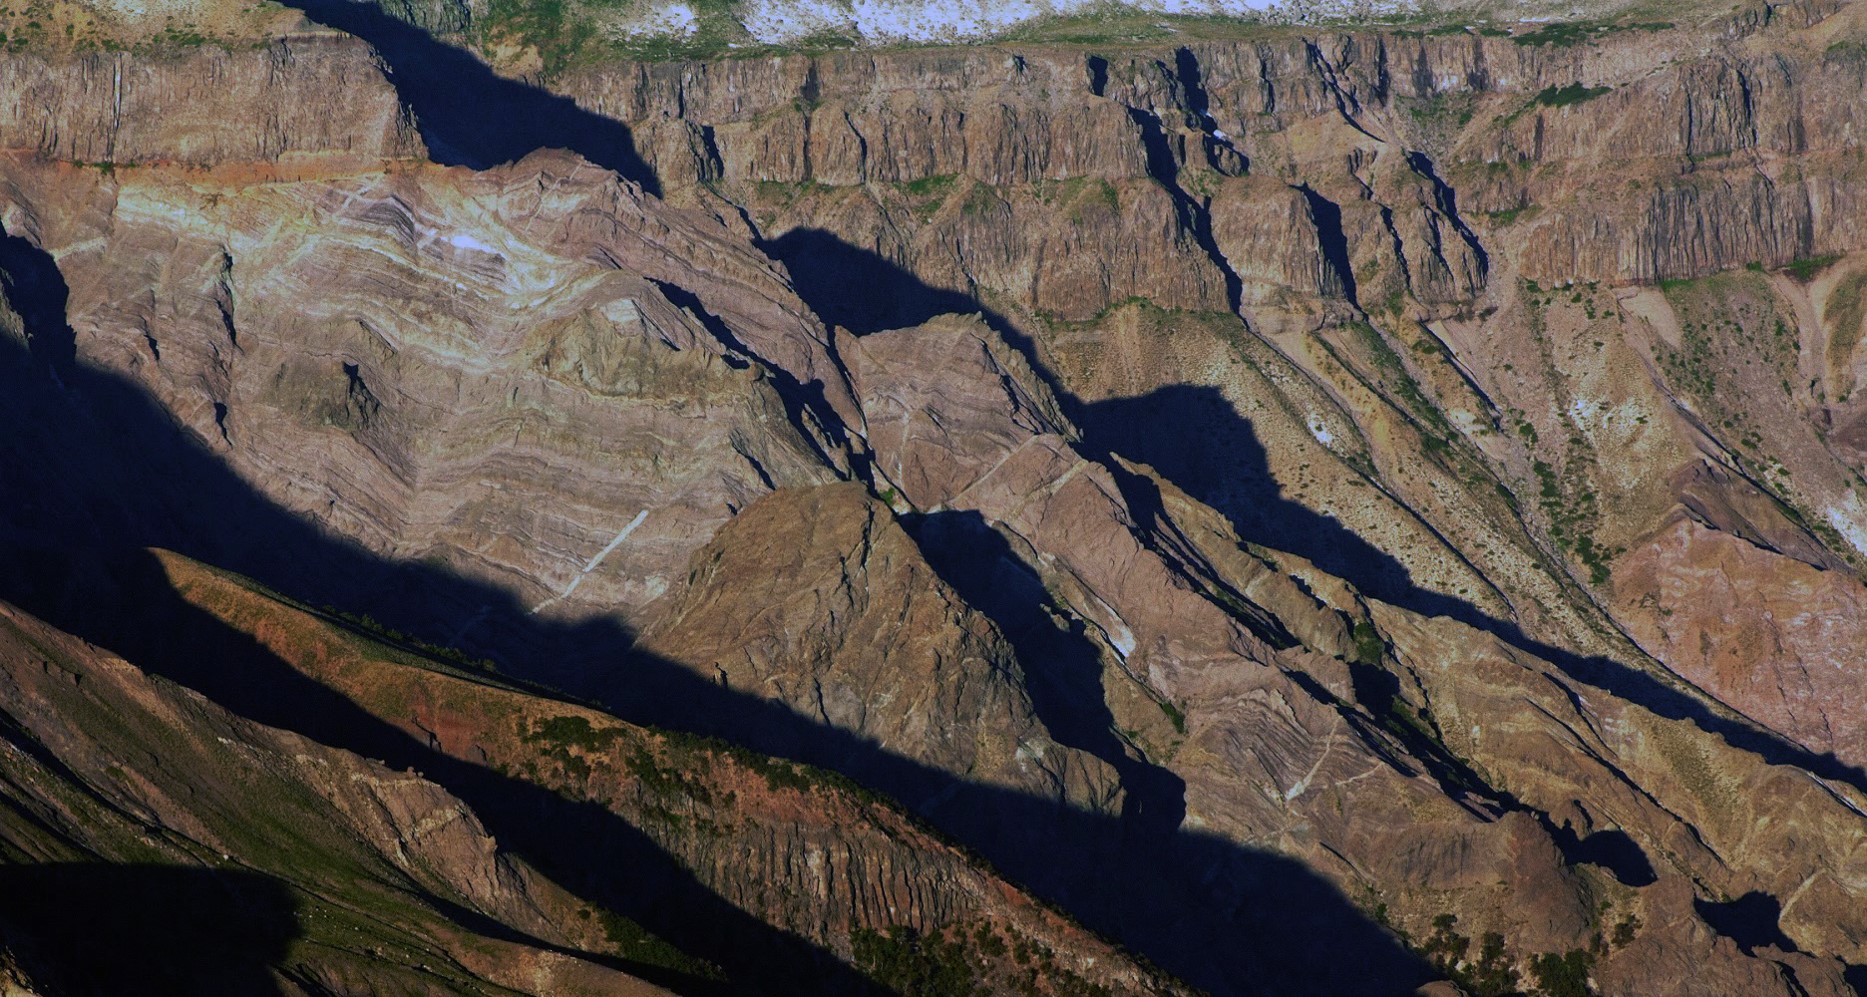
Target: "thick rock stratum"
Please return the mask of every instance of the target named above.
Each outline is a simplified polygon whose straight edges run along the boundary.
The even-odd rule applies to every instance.
[[[1474,9],[1387,25],[1108,20],[965,46],[888,48],[837,43],[623,58],[597,8],[313,2],[157,12],[57,3],[0,21],[0,628],[0,988],[9,993],[584,993],[1849,995],[1867,986],[1867,125],[1867,6],[1826,0],[1514,25]]]

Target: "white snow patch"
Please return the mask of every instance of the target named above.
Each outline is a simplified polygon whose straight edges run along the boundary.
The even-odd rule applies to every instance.
[[[1012,0],[999,4],[972,2],[923,3],[912,0],[853,0],[851,7],[856,32],[866,38],[891,38],[924,42],[952,38],[971,38],[994,34],[1048,12],[1044,7],[1029,0]]]
[[[159,15],[176,16],[192,19],[207,14],[207,5],[201,0],[104,0],[102,6],[111,12],[132,20],[152,18]]]
[[[1137,645],[1134,635],[1124,624],[1117,619],[1116,623],[1117,631],[1108,635],[1110,642],[1124,661],[1132,655]]]
[[[1108,9],[1107,0],[751,0],[741,11],[741,23],[754,38],[766,44],[781,44],[824,32],[849,32],[868,42],[931,42],[967,40],[993,36],[1040,17],[1087,14]],[[1136,11],[1166,15],[1232,17],[1259,16],[1287,10],[1304,15],[1318,14],[1316,5],[1285,0],[1134,0],[1117,6]],[[1390,13],[1415,9],[1415,0],[1380,0],[1374,3],[1344,1],[1335,4],[1343,15]]]
[[[657,9],[652,9],[638,20],[622,29],[624,34],[635,37],[646,36],[680,36],[685,37],[693,35],[698,30],[698,16],[691,6],[685,3],[676,3]]]
[[[1578,425],[1592,420],[1602,411],[1603,407],[1599,402],[1582,398],[1578,398],[1570,405],[1569,414]]]
[[[1859,552],[1867,555],[1867,511],[1857,494],[1850,492],[1845,497],[1841,508],[1830,507],[1825,510],[1825,519],[1836,530]]]
[[[458,233],[448,237],[447,242],[456,248],[476,251],[499,256],[499,251],[492,246],[473,236],[462,233]]]
[[[850,28],[853,24],[846,9],[825,0],[753,0],[741,10],[741,23],[757,41],[770,44],[780,44],[830,30]]]

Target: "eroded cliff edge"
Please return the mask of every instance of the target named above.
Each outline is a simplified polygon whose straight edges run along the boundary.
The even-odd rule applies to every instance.
[[[170,546],[309,600],[355,607],[603,701],[626,718],[711,733],[840,770],[909,804],[1041,894],[1198,985],[1225,992],[1398,983],[1435,960],[1481,990],[1511,971],[1548,988],[1532,957],[1578,953],[1601,992],[1840,992],[1859,952],[1859,436],[1854,106],[1864,69],[1854,8],[1786,6],[1707,24],[1598,31],[1566,45],[1479,34],[1271,36],[1155,49],[929,50],[606,68],[550,81],[585,113],[627,128],[628,150],[555,135],[627,176],[560,152],[481,172],[425,164],[474,160],[462,118],[424,114],[408,43],[296,34],[254,51],[10,58],[35,68],[0,129],[6,162],[12,461],[8,598],[70,625],[110,584],[110,550]],[[117,114],[188,98],[198,115]]]

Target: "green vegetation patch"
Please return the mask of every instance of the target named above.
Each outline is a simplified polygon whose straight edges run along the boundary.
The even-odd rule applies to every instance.
[[[582,17],[563,0],[491,0],[480,24],[483,36],[510,39],[537,48],[547,73],[563,70],[595,37],[595,29],[587,17]]]
[[[1840,255],[1824,255],[1815,257],[1801,258],[1793,261],[1784,267],[1783,271],[1797,281],[1807,283],[1841,259]]]
[[[1824,53],[1825,58],[1829,60],[1859,59],[1867,55],[1867,43],[1850,39],[1842,39],[1831,43],[1826,49]]]
[[[1536,978],[1538,987],[1546,997],[1590,997],[1591,991],[1588,985],[1588,975],[1594,964],[1595,956],[1584,950],[1577,949],[1561,955],[1547,953],[1536,956],[1530,962],[1531,973]]]
[[[859,970],[887,991],[917,997],[982,997],[987,994],[1012,993],[1033,997],[1049,993],[1063,997],[1111,997],[1109,989],[1092,983],[1058,962],[1051,947],[1011,930],[1009,942],[992,925],[982,923],[970,932],[959,926],[924,933],[903,925],[893,925],[882,931],[853,926],[850,933],[854,963]]]
[[[1482,997],[1504,997],[1518,992],[1519,977],[1505,950],[1503,937],[1495,932],[1488,932],[1482,938],[1478,955],[1474,958],[1470,956],[1471,940],[1456,930],[1458,916],[1448,913],[1437,916],[1433,922],[1434,932],[1415,948],[1435,969],[1456,983],[1467,993]]]
[[[1184,735],[1187,731],[1185,714],[1179,707],[1170,701],[1163,699],[1158,702],[1161,709],[1179,734]]]
[[[1386,645],[1379,632],[1369,621],[1362,619],[1354,623],[1351,634],[1355,647],[1355,656],[1358,663],[1368,665],[1377,665],[1386,651]]]
[[[1539,92],[1533,99],[1535,104],[1546,107],[1562,107],[1583,103],[1611,92],[1612,88],[1607,86],[1590,87],[1578,82],[1561,87],[1551,86]]]
[[[584,755],[604,752],[623,736],[623,729],[615,727],[595,728],[586,718],[575,716],[561,716],[534,723],[524,737],[527,742],[540,745],[544,756],[556,760],[570,777],[580,780],[587,779],[594,769]]]
[[[1378,330],[1364,322],[1356,322],[1351,326],[1375,368],[1382,386],[1399,399],[1403,408],[1422,422],[1425,429],[1423,436],[1437,440],[1426,445],[1429,450],[1442,453],[1448,450],[1447,440],[1456,436],[1456,430],[1414,379],[1401,359]]]
[[[634,920],[603,908],[596,915],[605,935],[617,954],[631,961],[673,970],[699,979],[724,980],[726,976],[718,966],[690,955],[648,931]],[[590,915],[587,910],[580,913],[586,918]]]
[[[975,182],[967,193],[961,207],[962,214],[969,217],[982,217],[1004,207],[1006,203],[992,186],[983,183]]]
[[[943,197],[953,186],[957,179],[955,174],[935,174],[899,184],[900,189],[909,196],[922,198],[929,197]]]
[[[1475,111],[1475,101],[1471,94],[1442,93],[1423,100],[1412,102],[1408,108],[1409,115],[1416,124],[1428,128],[1462,129],[1472,121]]]
[[[688,0],[696,18],[691,32],[618,37],[606,37],[597,26],[626,8],[619,0],[490,0],[485,14],[476,20],[472,41],[485,52],[510,44],[528,45],[537,50],[547,76],[606,59],[633,58],[654,61],[718,58],[728,54],[770,54],[770,46],[745,45],[751,40],[737,20],[732,0]],[[794,50],[816,50],[815,39],[802,39],[787,48]],[[844,37],[825,41],[847,47],[854,42]]]
[[[882,986],[898,994],[926,995],[930,997],[970,997],[977,991],[966,942],[948,937],[943,933],[922,934],[905,925],[892,925],[885,934],[864,927],[851,931],[853,957],[858,969]]]
[[[529,742],[576,748],[590,752],[604,751],[613,746],[623,733],[622,727],[595,728],[586,718],[579,716],[559,716],[535,723],[525,738]]]
[[[1510,36],[1515,44],[1526,46],[1570,47],[1591,42],[1596,38],[1610,33],[1632,31],[1663,31],[1675,27],[1671,22],[1635,22],[1621,23],[1578,21],[1548,24],[1534,31]]]
[[[1500,226],[1509,226],[1528,214],[1533,214],[1538,208],[1534,205],[1523,205],[1515,207],[1482,213],[1484,216],[1494,224]]]
[[[360,614],[342,610],[327,603],[318,610],[324,615],[343,622],[351,627],[392,645],[416,652],[421,655],[490,674],[495,674],[499,671],[496,662],[486,657],[474,657],[455,647],[427,641],[380,623],[367,613]]]
[[[1849,361],[1862,336],[1864,321],[1867,315],[1867,270],[1847,276],[1838,283],[1824,306],[1823,318],[1831,337],[1828,351],[1831,367],[1839,369]]]

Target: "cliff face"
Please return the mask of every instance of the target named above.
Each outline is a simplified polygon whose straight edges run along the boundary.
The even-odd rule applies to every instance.
[[[1782,522],[1773,497],[1788,495],[1789,519],[1780,528],[1745,520],[1748,541],[1838,568],[1861,554],[1852,496],[1859,456],[1847,440],[1863,414],[1851,390],[1859,367],[1855,271],[1844,260],[1812,281],[1805,262],[1788,279],[1680,283],[1752,267],[1764,271],[1859,250],[1857,108],[1843,96],[1860,88],[1856,14],[1850,7],[1792,5],[1693,29],[1604,28],[1569,43],[1480,33],[1301,37],[1293,34],[1174,50],[1012,48],[744,60],[710,65],[591,70],[559,84],[590,106],[635,125],[644,151],[672,186],[701,182],[741,206],[826,319],[863,333],[966,307],[1030,341],[1095,443],[1104,410],[1171,415],[1171,393],[1208,384],[1222,400],[1201,427],[1220,440],[1238,412],[1258,463],[1299,504],[1343,522],[1417,584],[1582,650],[1606,651],[1547,585],[1548,553],[1570,564],[1559,585],[1604,583],[1614,551],[1708,507],[1757,507],[1754,516]],[[1252,531],[1272,527],[1263,488],[1209,473],[1199,444],[1107,434],[1112,448],[1164,470]],[[1338,461],[1373,463],[1384,492],[1345,501]],[[657,158],[665,129],[702,129],[706,156]],[[838,281],[854,274],[887,290],[851,302]],[[1744,311],[1706,307],[1707,296],[1743,293]],[[1722,401],[1720,383],[1754,388],[1741,406]],[[1320,541],[1333,565],[1354,553],[1354,544]],[[1463,439],[1475,449],[1447,454],[1431,440]],[[1617,607],[1618,630],[1652,628]],[[1498,505],[1490,481],[1519,497]],[[1776,667],[1745,653],[1745,669]]]
[[[326,163],[352,169],[425,154],[411,117],[402,107],[371,50],[354,39],[332,34],[303,34],[281,39],[260,49],[196,48],[162,58],[110,52],[75,58],[16,51],[2,57],[8,82],[6,100],[0,104],[0,148],[84,164],[173,163],[201,167],[237,165],[251,169],[282,166],[309,169]]]
[[[1017,891],[1013,881],[1197,986],[1221,993],[1406,990],[1439,974],[1479,992],[1586,980],[1599,993],[1843,993],[1861,950],[1863,739],[1856,669],[1866,547],[1858,195],[1859,12],[1792,4],[1707,23],[1487,32],[1309,34],[1283,28],[1177,46],[988,46],[591,67],[549,80],[577,109],[535,90],[498,91],[540,115],[469,148],[405,38],[293,33],[261,50],[55,58],[17,54],[0,112],[5,438],[3,598],[124,656],[203,611],[286,668],[264,696],[210,668],[171,676],[268,727],[305,721],[288,690],[325,691],[366,712],[311,737],[365,755],[418,758],[489,823],[512,807],[565,816],[565,842],[605,841],[657,871],[635,882],[593,863],[512,872],[624,914],[679,897],[676,948],[718,960],[709,917],[760,940],[742,973],[801,966],[834,986],[927,989],[910,974],[969,959],[982,989],[1168,986]],[[602,702],[609,715],[357,648],[333,613],[367,611],[397,630]],[[899,801],[1003,870],[1004,881],[895,812],[765,755],[824,765]],[[331,611],[319,617],[172,557],[157,588],[124,552],[163,545]],[[114,627],[92,609],[172,587],[189,606]],[[519,930],[589,954],[566,899]],[[516,927],[485,854],[468,906]],[[436,166],[526,144],[564,145],[488,170]],[[729,738],[758,757],[647,728]],[[621,123],[626,151],[591,138]]]
[[[773,203],[768,238],[798,227],[825,227],[858,247],[876,250],[941,287],[990,289],[1033,311],[1079,320],[1135,295],[1175,308],[1225,307],[1219,275],[1188,283],[1203,261],[1198,228],[1208,226],[1218,245],[1214,268],[1309,295],[1343,293],[1317,240],[1341,234],[1369,305],[1398,288],[1425,304],[1453,305],[1484,290],[1491,256],[1530,280],[1628,281],[1698,276],[1755,261],[1773,265],[1857,247],[1853,150],[1859,110],[1843,96],[1859,88],[1863,63],[1847,40],[1853,16],[1791,5],[1760,26],[1716,25],[1700,31],[1608,30],[1579,45],[1453,32],[1418,37],[1273,35],[1257,42],[1196,42],[1177,50],[936,50],[587,70],[558,84],[588,106],[632,124],[658,173],[670,183],[717,179],[758,214],[760,184],[805,188],[764,192]],[[1068,243],[1055,225],[1030,225],[1045,195],[1087,190],[1094,196],[1054,212],[1091,231]],[[663,131],[699,127],[709,138],[700,156],[667,156]],[[1300,239],[1289,217],[1307,215],[1303,186],[1333,202],[1305,227],[1331,230]],[[1085,268],[1101,279],[1047,296],[1052,269]],[[1137,272],[1119,253],[1159,260],[1158,270]]]

